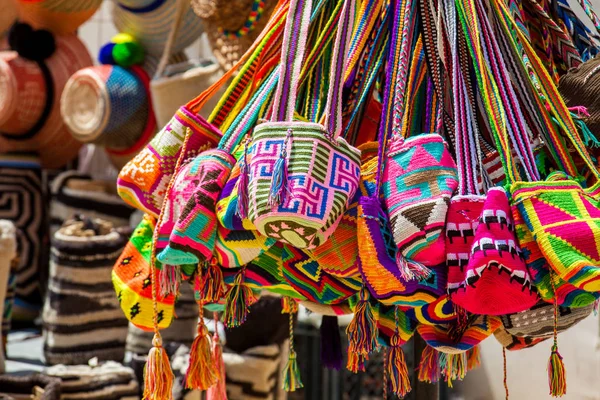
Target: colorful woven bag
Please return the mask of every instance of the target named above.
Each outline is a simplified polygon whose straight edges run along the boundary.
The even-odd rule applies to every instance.
[[[216,147],[222,136],[217,127],[232,110],[248,86],[245,86],[254,78],[261,55],[272,47],[281,31],[282,23],[287,11],[287,7],[282,7],[273,16],[268,26],[252,47],[231,70],[196,98],[180,108],[173,118],[152,140],[141,152],[122,169],[117,182],[118,192],[125,202],[156,217],[160,214],[163,200],[167,194],[167,188],[175,171],[178,160],[184,161],[193,158],[202,151]],[[223,97],[228,101],[222,100],[208,122],[196,114],[232,75],[242,65],[244,66]],[[182,147],[185,140],[187,144],[185,151],[182,155]],[[245,62],[251,54],[249,61]]]
[[[323,123],[293,122],[301,65],[307,41],[311,2],[305,0],[291,1],[290,13],[296,16],[287,20],[283,48],[282,75],[279,81],[274,100],[273,116],[271,122],[260,124],[255,128],[250,149],[248,197],[248,217],[262,234],[300,248],[315,248],[326,241],[338,224],[358,188],[360,169],[360,152],[339,136],[342,131],[341,111],[342,79],[346,58],[348,38],[351,33],[355,9],[355,0],[346,0],[340,19],[333,50],[327,104],[325,108]]]
[[[274,239],[263,236],[259,232],[252,230],[230,230],[225,228],[218,224],[214,253],[217,258],[219,265],[225,268],[234,268],[241,267],[251,262],[270,249],[276,242]]]
[[[494,336],[497,341],[506,349],[512,351],[516,351],[532,347],[548,339],[546,338],[520,337],[513,335],[503,328],[499,328],[494,332]]]
[[[155,226],[155,219],[146,214],[133,233],[123,252],[117,261],[112,272],[112,280],[122,310],[129,321],[139,328],[148,331],[153,331],[153,312],[151,266],[150,262],[151,258],[153,233]],[[158,326],[162,329],[169,327],[174,316],[174,296],[170,294],[164,296],[158,291],[157,303],[158,307]],[[161,274],[157,274],[158,286],[161,287]]]

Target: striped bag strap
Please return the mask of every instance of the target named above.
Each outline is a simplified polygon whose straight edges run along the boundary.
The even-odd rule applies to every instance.
[[[521,48],[527,57],[526,59],[521,58],[524,67],[528,69],[530,80],[537,90],[540,102],[540,112],[548,121],[547,125],[548,129],[547,136],[559,164],[567,174],[573,177],[578,177],[578,169],[569,154],[568,149],[563,140],[562,135],[566,137],[586,165],[589,172],[599,181],[600,175],[587,151],[585,144],[579,135],[577,127],[555,84],[541,63],[530,43],[524,39],[519,31],[515,32],[514,23],[503,2],[493,2],[492,10],[496,12],[500,25],[511,41],[513,48],[517,49]]]

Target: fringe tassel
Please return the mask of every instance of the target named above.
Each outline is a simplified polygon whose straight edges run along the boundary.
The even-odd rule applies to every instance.
[[[217,303],[224,295],[223,275],[214,256],[209,263],[206,263],[204,268],[200,268],[202,274],[196,279],[196,289],[199,293],[201,301],[204,303]]]
[[[432,347],[428,345],[422,352],[418,372],[418,380],[424,382],[433,383],[437,383],[440,378],[440,369],[439,352]]]
[[[481,363],[480,347],[481,346],[477,345],[467,351],[467,371],[470,371],[480,367]]]
[[[171,294],[175,296],[179,295],[179,290],[182,279],[181,271],[179,266],[169,265],[162,265],[162,269],[160,271],[160,291],[162,296],[165,297]]]
[[[253,301],[253,294],[251,288],[243,284],[243,280],[245,271],[242,269],[235,278],[234,284],[230,289],[226,297],[224,321],[225,325],[229,328],[238,327],[242,325],[246,320],[247,316],[250,312],[249,308]]]
[[[387,354],[388,359],[387,362],[387,373],[389,374],[392,391],[399,397],[402,398],[412,390],[404,353],[400,345],[400,335],[396,332],[391,339],[391,347]]]
[[[372,307],[369,301],[370,296],[366,288],[363,287],[360,292],[359,299],[356,305],[353,318],[346,330],[349,342],[348,353],[359,353],[366,357],[370,353],[377,348],[378,327],[373,314]],[[350,365],[350,356],[348,361]]]
[[[441,374],[445,377],[445,381],[448,383],[448,387],[453,388],[453,380],[463,380],[466,375],[466,365],[467,367],[466,353],[455,354],[451,354],[441,353],[439,358],[440,362],[440,366]]]
[[[363,372],[365,371],[365,363],[368,359],[368,355],[366,355],[356,352],[349,351],[348,354],[347,368],[350,372],[354,373]]]
[[[289,329],[290,341],[289,358],[283,373],[283,389],[287,392],[292,392],[303,387],[303,384],[301,380],[300,372],[297,361],[297,356],[294,347],[294,317],[293,313],[289,313]]]
[[[287,186],[288,180],[287,151],[288,143],[292,133],[292,129],[288,129],[286,138],[282,146],[281,153],[274,166],[270,191],[268,199],[268,204],[271,208],[277,206],[285,201],[285,195],[288,190]]]
[[[589,129],[584,121],[576,117],[574,114],[570,114],[576,118],[572,118],[578,126],[583,140],[586,145],[590,148],[600,148],[600,142],[596,136]]]
[[[248,214],[248,207],[249,203],[248,196],[248,182],[250,170],[248,160],[248,146],[251,139],[247,138],[245,144],[244,148],[244,152],[242,156],[242,161],[240,165],[240,174],[237,185],[237,192],[238,196],[236,213],[239,217],[243,219],[247,218]]]
[[[207,327],[204,323],[204,319],[202,315],[202,306],[200,306],[200,315],[198,325],[198,333],[192,344],[188,369],[186,373],[186,388],[204,391],[217,383],[218,379],[218,372],[215,368],[213,355],[211,352],[211,342]]]
[[[342,348],[340,330],[337,317],[324,315],[322,318],[320,329],[320,345],[321,363],[325,368],[334,369],[338,371],[342,369],[343,359]]]
[[[396,263],[399,269],[401,276],[405,281],[409,281],[414,279],[419,281],[423,281],[429,279],[432,274],[432,271],[424,265],[418,262],[406,259],[399,250],[396,255]]]
[[[215,322],[215,331],[212,342],[213,348],[212,346],[213,363],[218,374],[218,379],[217,383],[209,388],[207,392],[207,400],[227,400],[226,381],[226,373],[221,344],[218,332],[218,314],[213,312],[213,318]]]
[[[555,295],[554,300],[554,311],[553,320],[554,324],[553,329],[553,344],[550,357],[548,363],[548,376],[550,392],[550,395],[554,397],[561,397],[565,395],[567,391],[566,378],[566,372],[562,357],[558,351],[557,335],[558,333],[557,329],[558,321],[558,301]],[[552,285],[554,293],[556,293],[556,289],[551,275],[550,277],[550,281]]]
[[[172,393],[174,378],[173,372],[172,372],[168,355],[162,345],[162,339],[158,330],[153,337],[153,346],[150,350],[144,370],[144,387],[143,400],[170,400],[172,397]]]

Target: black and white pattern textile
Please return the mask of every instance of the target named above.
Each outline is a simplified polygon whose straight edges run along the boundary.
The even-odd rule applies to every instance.
[[[127,236],[112,228],[112,224],[98,219],[93,220],[85,219],[67,221],[63,227],[56,232],[52,241],[49,284],[43,311],[44,356],[48,364],[85,364],[94,356],[101,360],[110,360],[123,361],[128,322],[121,310],[111,282],[111,270],[126,244]]]
[[[133,370],[118,363],[110,361],[95,367],[84,365],[69,366],[63,365],[59,365],[48,368],[45,372],[45,374],[52,377],[61,379],[61,400],[139,400],[139,386]]]

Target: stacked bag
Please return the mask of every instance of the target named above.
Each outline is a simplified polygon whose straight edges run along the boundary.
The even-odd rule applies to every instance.
[[[431,1],[280,0],[266,25],[242,58],[215,84],[178,110],[174,117],[121,172],[116,186],[124,202],[147,213],[113,269],[113,282],[124,313],[132,323],[155,334],[145,373],[145,399],[169,399],[173,380],[160,331],[171,324],[175,300],[184,281],[193,282],[199,309],[222,312],[226,326],[240,326],[263,289],[281,295],[290,320],[290,348],[282,386],[290,392],[302,387],[293,340],[293,316],[299,303],[328,317],[325,344],[335,347],[331,332],[336,330],[335,316],[353,313],[348,329],[347,369],[360,372],[373,352],[384,349],[388,390],[402,397],[412,390],[402,347],[416,332],[428,343],[419,366],[419,380],[454,382],[479,364],[479,344],[493,334],[507,350],[520,350],[553,339],[548,369],[551,395],[566,394],[566,378],[556,336],[590,314],[599,295],[600,174],[588,149],[597,139],[584,119],[585,103],[569,110],[557,89],[559,80],[598,51],[599,41],[563,2],[556,11],[552,1],[502,2],[437,0]],[[185,381],[190,389],[208,390],[208,398],[222,398],[224,381],[220,343],[210,337],[201,317]],[[208,118],[200,116],[203,106],[237,72]],[[339,348],[325,353],[324,365],[340,367],[343,353]],[[591,20],[599,21],[590,6],[586,8]]]

